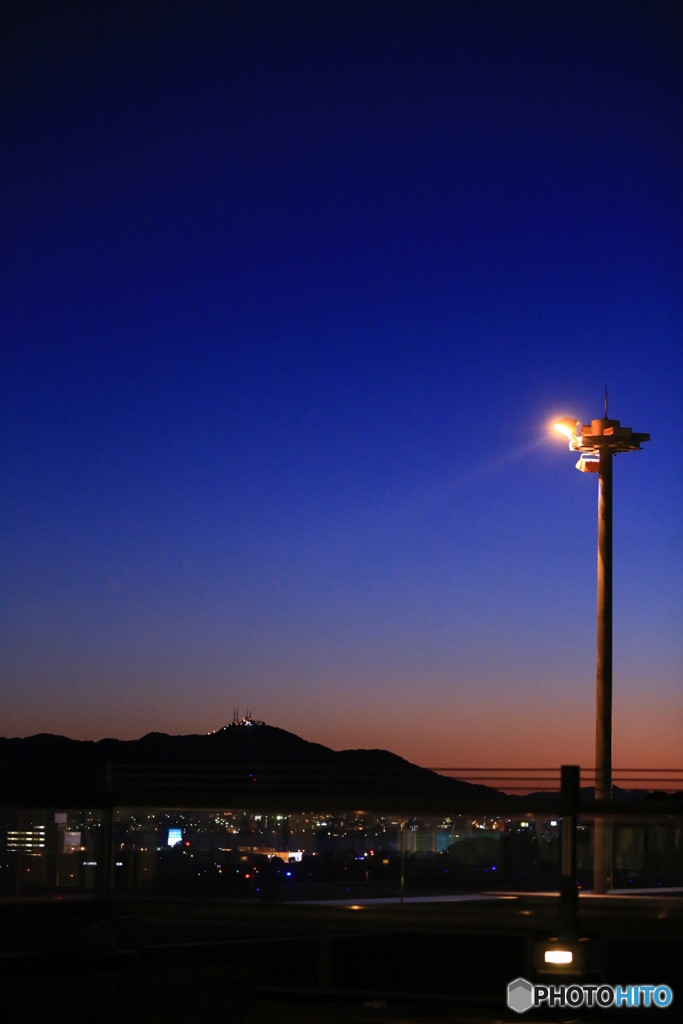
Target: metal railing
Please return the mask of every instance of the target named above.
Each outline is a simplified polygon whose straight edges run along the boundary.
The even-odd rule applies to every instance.
[[[439,767],[427,769],[443,776],[472,784],[482,784],[507,793],[514,793],[522,795],[561,791],[561,772],[559,767],[521,767],[517,768],[485,767],[481,768],[463,767]],[[618,791],[655,792],[674,793],[683,791],[683,768],[612,768],[613,787]],[[595,769],[581,768],[581,783],[583,791],[595,786]]]
[[[79,850],[94,850],[82,858],[89,879],[95,867],[99,886],[109,899],[113,891],[117,855],[132,865],[139,852],[158,854],[163,847],[154,841],[152,851],[143,851],[138,836],[140,816],[129,837],[117,824],[136,808],[155,809],[168,826],[169,812],[196,811],[209,821],[217,846],[258,854],[260,847],[273,846],[271,852],[286,849],[275,823],[256,825],[264,810],[280,810],[275,821],[324,811],[328,831],[314,833],[323,840],[317,852],[333,848],[324,837],[338,831],[326,812],[341,824],[343,850],[356,842],[351,833],[374,828],[371,818],[383,815],[395,820],[383,824],[378,844],[390,851],[387,866],[398,849],[402,866],[406,854],[450,852],[452,873],[464,876],[489,864],[498,884],[505,871],[519,885],[517,863],[535,870],[539,880],[554,878],[561,865],[565,931],[574,919],[578,872],[585,888],[594,857],[594,837],[599,829],[614,829],[615,868],[640,876],[645,884],[657,870],[655,885],[680,885],[682,874],[680,835],[683,828],[683,795],[678,787],[682,770],[622,769],[618,777],[637,786],[636,793],[623,786],[621,799],[593,801],[588,780],[575,765],[556,769],[438,769],[457,773],[457,782],[496,783],[496,788],[478,784],[470,792],[441,774],[407,775],[405,771],[301,767],[248,769],[234,767],[109,765],[102,775],[100,787],[85,804],[78,789],[64,790],[56,803],[44,790],[24,789],[20,771],[13,771],[14,802],[0,797],[0,805],[12,816],[16,850],[10,851],[7,825],[7,855],[12,854],[18,893],[23,859],[34,855],[32,826],[38,826],[46,849],[38,851],[44,870],[58,878],[62,856],[75,866],[71,853],[60,853],[59,839],[79,835]],[[228,819],[211,818],[210,809],[230,808],[231,840],[226,844]],[[21,808],[50,808],[59,813],[34,816]],[[81,842],[79,828],[85,828],[90,838]],[[431,845],[418,842],[418,835],[431,840]],[[262,839],[269,827],[272,844]],[[67,834],[67,818],[76,831]],[[404,825],[413,843],[407,845]]]
[[[264,765],[258,766],[192,765],[181,766],[110,764],[83,771],[55,766],[48,774],[43,766],[28,765],[0,768],[0,806],[31,807],[44,806],[173,805],[191,807],[271,805],[385,807],[398,810],[416,808],[435,811],[448,807],[470,810],[485,807],[544,809],[559,805],[560,767],[489,768],[455,767],[422,768],[415,766]],[[600,811],[615,813],[629,803],[644,810],[651,802],[670,803],[683,798],[683,768],[617,768],[613,770],[613,801],[600,802]],[[595,769],[582,769],[580,798],[582,805],[592,803]]]

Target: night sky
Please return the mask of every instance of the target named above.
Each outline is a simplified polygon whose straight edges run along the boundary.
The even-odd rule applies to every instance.
[[[236,708],[332,747],[383,746],[425,765],[594,764],[597,478],[577,473],[565,442],[548,430],[553,416],[599,417],[607,382],[612,416],[653,437],[643,450],[615,463],[614,764],[683,766],[683,524],[683,312],[683,10],[680,3],[299,2],[34,4],[20,0],[1,5],[0,43],[0,734],[55,732],[81,738],[215,730]]]

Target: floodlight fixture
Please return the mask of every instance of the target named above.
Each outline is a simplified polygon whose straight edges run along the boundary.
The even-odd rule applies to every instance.
[[[576,439],[578,429],[579,434],[582,428],[579,420],[575,420],[570,417],[565,417],[553,423],[553,429],[567,437],[571,441]]]
[[[592,457],[599,461],[601,451],[606,451],[615,455],[621,453],[640,450],[642,444],[650,440],[650,434],[636,432],[630,427],[622,426],[619,420],[607,418],[607,391],[605,391],[605,418],[592,420],[590,424],[584,424],[570,417],[561,418],[553,424],[553,428],[568,437],[570,450],[580,453],[583,459],[588,460]]]

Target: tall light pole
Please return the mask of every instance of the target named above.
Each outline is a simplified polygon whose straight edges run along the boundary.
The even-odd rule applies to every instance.
[[[612,583],[613,455],[639,450],[642,443],[649,441],[650,434],[636,433],[607,416],[607,393],[606,389],[604,417],[585,425],[567,417],[555,423],[554,428],[568,437],[570,450],[581,453],[575,468],[583,472],[597,473],[599,477],[598,518],[597,636],[595,800],[611,800],[612,790]],[[594,845],[594,893],[605,893],[610,886],[612,861],[611,846],[611,829],[609,823],[599,819],[595,822]]]

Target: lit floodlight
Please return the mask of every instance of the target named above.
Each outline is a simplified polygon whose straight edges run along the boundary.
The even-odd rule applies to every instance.
[[[573,959],[573,954],[571,950],[554,949],[544,951],[544,959],[545,963],[564,965],[572,963]]]
[[[577,435],[577,429],[580,434],[581,422],[569,417],[565,417],[553,423],[553,429],[567,437],[570,441],[575,439]]]

